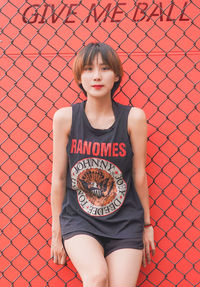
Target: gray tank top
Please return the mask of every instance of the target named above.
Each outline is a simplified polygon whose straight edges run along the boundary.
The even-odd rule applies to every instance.
[[[134,186],[132,175],[132,162],[133,154],[127,128],[128,115],[131,108],[130,106],[125,106],[113,101],[112,104],[115,117],[115,121],[111,127],[107,129],[96,129],[92,127],[85,113],[85,102],[79,103],[72,106],[72,125],[67,148],[68,160],[66,193],[63,204],[60,219],[62,235],[64,236],[72,232],[87,232],[102,236],[113,238],[142,238],[144,223],[144,212],[140,201]]]

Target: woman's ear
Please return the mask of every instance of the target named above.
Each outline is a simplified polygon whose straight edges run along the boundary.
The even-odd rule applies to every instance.
[[[82,83],[81,79],[79,80],[78,81],[78,82],[79,87]]]
[[[119,76],[115,75],[115,80],[113,81],[118,82],[119,80]]]

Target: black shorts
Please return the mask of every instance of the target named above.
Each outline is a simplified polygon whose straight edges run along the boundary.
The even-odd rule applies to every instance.
[[[63,237],[63,242],[68,239],[80,234],[86,234],[93,237],[94,238],[100,243],[104,250],[104,254],[105,258],[107,256],[114,251],[117,250],[125,248],[128,248],[142,250],[144,246],[143,244],[143,240],[140,238],[133,238],[123,239],[125,238],[120,239],[110,238],[93,234],[88,232],[76,231],[78,232],[72,232],[64,236]]]

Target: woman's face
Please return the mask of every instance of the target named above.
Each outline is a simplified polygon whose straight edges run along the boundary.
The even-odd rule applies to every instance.
[[[115,82],[119,80],[119,77],[115,75],[114,71],[106,64],[104,63],[100,54],[98,54],[94,59],[92,65],[85,66],[83,71],[81,75],[81,80],[80,82],[87,93],[88,98],[89,97],[101,97],[110,96],[111,94],[111,90]]]

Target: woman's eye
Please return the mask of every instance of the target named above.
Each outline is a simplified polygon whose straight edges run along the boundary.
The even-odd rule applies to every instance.
[[[110,70],[110,67],[108,66],[103,66],[102,69],[105,70]]]
[[[91,71],[92,69],[92,67],[90,66],[85,66],[84,69],[86,71]]]

